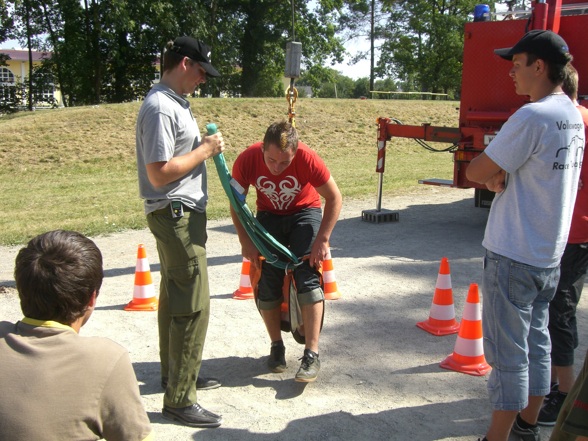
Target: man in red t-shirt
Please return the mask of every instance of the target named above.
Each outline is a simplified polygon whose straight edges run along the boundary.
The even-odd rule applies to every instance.
[[[304,325],[305,347],[301,365],[295,377],[298,382],[310,382],[315,380],[320,369],[318,347],[324,304],[324,293],[320,285],[319,267],[329,254],[329,239],[338,218],[342,204],[341,194],[333,178],[321,158],[306,145],[298,141],[296,129],[288,121],[271,124],[267,130],[263,141],[252,145],[239,155],[233,167],[232,176],[247,192],[250,185],[255,187],[257,195],[257,219],[272,236],[298,257],[309,256],[302,264],[294,269],[293,274]],[[286,370],[285,349],[281,334],[281,318],[282,288],[285,272],[263,261],[261,275],[258,286],[257,304],[271,340],[271,348],[267,367],[276,374]],[[231,207],[231,213],[242,248],[242,255],[254,265],[260,265],[260,253],[251,240]],[[321,196],[325,199],[324,213],[321,213]]]

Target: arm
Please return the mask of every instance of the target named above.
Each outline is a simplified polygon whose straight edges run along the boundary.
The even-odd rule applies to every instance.
[[[158,162],[147,164],[146,169],[149,180],[155,188],[159,188],[179,179],[184,176],[207,159],[220,153],[225,150],[223,137],[221,133],[217,132],[216,134],[204,137],[200,145],[195,149],[184,155],[175,157],[166,162]]]
[[[481,153],[480,155],[472,159],[466,170],[466,176],[468,180],[482,184],[485,184],[489,190],[498,193],[503,191],[506,174],[506,172],[502,169],[489,157],[485,153]]]
[[[145,441],[153,439],[153,434],[149,419],[143,405],[136,377],[128,354],[126,350],[112,366],[111,371],[102,390],[98,404],[97,415],[99,425],[102,429],[102,438],[111,441]]]
[[[326,258],[329,252],[329,239],[338,219],[342,205],[342,197],[338,187],[331,175],[326,184],[316,188],[317,192],[325,199],[324,211],[320,227],[312,247],[309,262],[311,266],[319,267]]]
[[[241,252],[243,257],[249,260],[254,266],[258,267],[260,263],[259,257],[260,253],[255,246],[249,237],[239,219],[233,207],[230,205],[230,210],[233,223],[237,232],[240,244],[241,244],[242,250]],[[247,194],[247,191],[244,192]]]

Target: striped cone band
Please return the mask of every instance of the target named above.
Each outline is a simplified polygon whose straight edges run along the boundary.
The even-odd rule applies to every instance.
[[[458,354],[470,358],[475,357],[484,356],[483,345],[483,339],[469,339],[458,335],[455,345],[454,350],[454,355]],[[464,326],[464,322],[462,320],[462,327]]]
[[[251,285],[250,278],[248,274],[241,274],[240,279],[240,291],[251,291]]]
[[[449,305],[439,305],[433,304],[430,311],[429,318],[439,321],[446,321],[455,319],[455,310],[453,304]]]
[[[482,320],[481,311],[479,307],[479,303],[472,303],[468,301],[466,301],[462,317],[465,319],[472,321],[478,321]]]
[[[445,274],[439,273],[437,279],[436,286],[438,289],[445,290],[451,290],[452,286],[450,274]]]
[[[148,261],[146,257],[142,257],[144,258],[138,258],[136,264],[136,272],[149,272],[150,270],[150,266]]]
[[[462,324],[459,331],[458,335],[463,338],[473,340],[482,340],[483,338],[482,325],[482,321],[473,321],[462,318]]]
[[[448,290],[436,288],[435,291],[433,300],[433,304],[442,305],[453,305],[453,294],[451,289],[446,289]]]
[[[146,273],[135,273],[135,283],[133,291],[133,298],[150,298],[155,297],[154,287],[152,283],[150,271]]]

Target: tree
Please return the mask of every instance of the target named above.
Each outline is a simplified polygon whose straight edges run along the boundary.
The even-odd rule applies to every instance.
[[[380,75],[388,75],[398,78],[412,90],[447,93],[458,92],[460,88],[463,44],[463,27],[478,0],[446,0],[442,1],[416,0],[384,0],[384,9],[388,14],[385,34],[385,42],[381,49],[381,56],[377,68]]]
[[[376,78],[381,74],[376,69],[376,56],[382,37],[382,24],[386,18],[382,7],[382,0],[341,0],[339,4],[337,21],[338,25],[338,33],[344,42],[356,41],[364,40],[369,43],[369,49],[363,50],[355,54],[351,61],[351,65],[365,59],[370,59],[370,72],[368,89],[373,91]]]
[[[278,96],[283,94],[282,78],[284,74],[286,42],[293,40],[302,42],[302,64],[308,70],[317,73],[323,83],[331,75],[321,67],[326,58],[341,62],[345,47],[336,35],[338,28],[333,7],[340,7],[344,0],[319,0],[313,10],[305,1],[291,2],[280,0],[145,0],[138,2],[126,0],[14,0],[15,34],[22,46],[51,52],[52,57],[47,66],[61,89],[65,105],[128,101],[144,95],[151,86],[155,71],[154,66],[167,41],[182,35],[192,36],[211,44],[213,65],[221,72],[221,77],[207,82],[202,91],[218,96],[222,90],[249,96]]]
[[[232,0],[218,3],[215,10],[221,19],[212,25],[216,36],[212,54],[222,54],[219,63],[223,73],[237,70],[240,75],[240,92],[245,96],[275,96],[282,93],[281,79],[284,75],[286,42],[297,41],[302,44],[302,62],[307,69],[322,65],[325,58],[333,57],[340,61],[344,50],[342,43],[336,36],[336,26],[333,21],[332,6],[334,2],[327,0],[321,0],[313,11],[305,1],[289,2],[282,0]]]
[[[9,5],[6,0],[0,0],[0,43],[5,41],[10,38],[12,30],[14,25],[12,15],[9,10]]]
[[[353,98],[371,97],[370,86],[371,78],[364,77],[366,78],[360,78],[356,80],[354,85],[353,92]]]

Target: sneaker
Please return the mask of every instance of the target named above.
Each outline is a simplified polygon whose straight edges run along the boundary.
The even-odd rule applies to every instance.
[[[315,381],[318,375],[320,368],[320,362],[318,354],[308,349],[305,349],[303,357],[298,360],[301,360],[301,365],[295,377],[295,381],[300,382],[311,382]]]
[[[557,383],[551,383],[550,391],[545,397],[545,402],[549,401],[554,395],[556,395],[559,390],[559,384]]]
[[[539,427],[535,426],[535,427],[523,429],[519,424],[520,415],[518,415],[515,421],[511,430],[514,434],[518,435],[522,441],[540,441],[541,437],[540,436],[540,431]]]
[[[540,411],[538,418],[538,424],[545,426],[554,426],[557,420],[560,411],[567,395],[560,392],[555,392],[548,401],[545,402]]]
[[[267,363],[269,370],[274,373],[281,373],[285,371],[287,367],[285,356],[285,347],[282,343],[281,345],[272,345]]]

